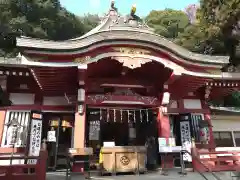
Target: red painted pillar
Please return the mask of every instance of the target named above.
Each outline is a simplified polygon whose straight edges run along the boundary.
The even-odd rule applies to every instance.
[[[158,136],[162,138],[166,138],[167,140],[167,144],[171,133],[170,124],[169,116],[167,114],[167,108],[165,107],[160,107],[158,111]],[[174,167],[173,157],[172,157],[169,153],[166,158],[165,156],[165,167],[170,168]],[[162,167],[163,165],[163,159],[161,159],[162,163]]]
[[[46,180],[46,171],[47,169],[46,164],[48,156],[48,152],[45,150],[41,150],[40,153],[40,158],[38,159],[38,163],[36,165],[36,169],[37,179],[35,180]]]
[[[171,131],[170,128],[170,124],[169,117],[166,113],[167,109],[166,107],[160,107],[158,113],[158,133],[159,137],[169,138],[170,136]]]

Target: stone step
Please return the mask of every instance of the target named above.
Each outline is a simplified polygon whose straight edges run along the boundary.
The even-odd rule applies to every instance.
[[[148,173],[139,175],[127,175],[107,176],[101,176],[101,177],[93,175],[92,177],[91,175],[91,179],[96,180],[182,180],[205,180],[201,175],[196,172],[188,172],[187,175],[183,176],[178,173],[178,171],[169,171],[169,172],[168,176],[161,175],[161,172]],[[65,173],[66,172],[51,172],[47,173],[47,180],[66,180]],[[220,172],[218,173],[214,173],[222,180],[237,180],[237,178],[232,178],[231,175],[233,175],[232,173],[228,172]],[[209,180],[216,180],[216,178],[210,173],[204,173],[205,177]],[[74,175],[76,176],[72,176],[71,180],[84,180],[85,178],[81,175]]]

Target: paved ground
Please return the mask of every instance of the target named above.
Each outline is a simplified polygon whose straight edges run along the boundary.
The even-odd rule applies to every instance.
[[[100,177],[96,176],[91,176],[91,179],[94,180],[182,180],[202,180],[206,179],[202,177],[202,176],[195,172],[187,172],[189,173],[185,176],[182,176],[178,174],[178,170],[171,170],[173,171],[169,171],[169,175],[167,176],[165,176],[161,175],[161,172],[157,172],[144,174],[140,175],[126,175],[108,176],[104,176]],[[65,173],[61,172],[55,172],[53,173],[48,173],[47,176],[47,180],[66,180]],[[231,178],[229,173],[217,173],[217,176],[221,178],[221,180],[237,180],[233,178]],[[76,175],[71,178],[71,180],[85,180],[85,178],[84,177],[80,175]],[[205,173],[205,177],[206,176],[208,180],[217,180],[209,173]]]

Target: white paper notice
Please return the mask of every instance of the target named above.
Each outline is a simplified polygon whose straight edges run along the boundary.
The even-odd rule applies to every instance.
[[[106,147],[114,147],[115,146],[115,142],[103,142],[103,146]]]
[[[135,128],[129,128],[129,138],[131,139],[135,139],[136,137],[136,132]]]
[[[89,140],[99,140],[100,126],[100,121],[90,121],[89,130]]]
[[[190,124],[188,121],[184,121],[180,122],[181,140],[182,144],[182,148],[183,150],[187,150],[189,153],[191,150],[191,139]],[[186,161],[191,162],[192,160],[191,156],[187,153],[183,155],[183,160]]]
[[[56,142],[56,132],[54,131],[48,131],[47,136],[47,141],[50,142]]]

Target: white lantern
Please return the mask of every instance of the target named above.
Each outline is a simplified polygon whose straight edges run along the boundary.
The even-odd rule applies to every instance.
[[[170,97],[170,93],[168,92],[164,92],[163,94],[162,105],[166,105],[169,104]]]
[[[85,89],[81,88],[79,89],[78,90],[78,101],[83,102],[85,101]]]

